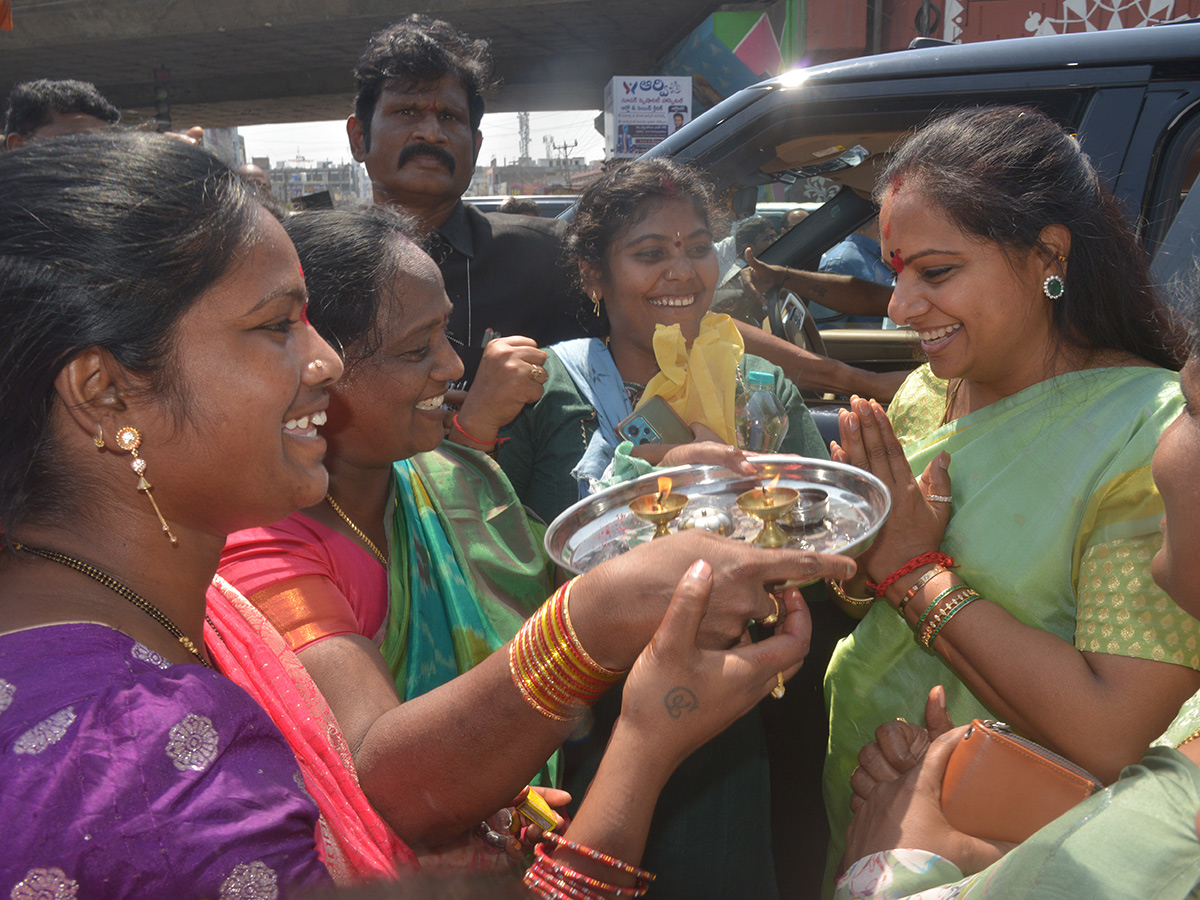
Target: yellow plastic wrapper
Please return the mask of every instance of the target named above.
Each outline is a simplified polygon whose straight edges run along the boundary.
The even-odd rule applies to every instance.
[[[731,445],[737,445],[734,421],[734,403],[737,393],[737,369],[744,352],[743,341],[730,315],[709,312],[702,318],[698,335],[689,350],[678,325],[656,326],[653,347],[660,370],[647,385],[638,406],[654,396],[661,396],[688,426],[696,422],[704,424]]]

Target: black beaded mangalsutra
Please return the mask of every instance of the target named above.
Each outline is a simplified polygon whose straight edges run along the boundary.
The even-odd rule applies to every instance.
[[[201,654],[193,641],[184,634],[162,611],[128,587],[90,564],[58,552],[29,546],[13,541],[14,550],[31,554],[57,563],[79,572],[96,581],[120,596],[147,614],[178,640],[187,651],[196,657],[197,661],[209,668],[214,668]]]

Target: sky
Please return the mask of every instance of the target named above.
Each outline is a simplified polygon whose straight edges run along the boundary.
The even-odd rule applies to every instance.
[[[245,141],[247,158],[266,156],[274,163],[299,157],[311,160],[329,160],[336,163],[351,161],[344,120],[239,127],[238,131]],[[546,158],[543,136],[549,136],[556,145],[578,143],[567,154],[572,157],[583,157],[589,161],[600,159],[604,156],[604,139],[593,126],[598,110],[530,112],[530,156],[535,159]],[[489,164],[493,157],[501,164],[515,161],[520,156],[517,113],[485,114],[481,127],[484,137],[480,157],[481,164]]]

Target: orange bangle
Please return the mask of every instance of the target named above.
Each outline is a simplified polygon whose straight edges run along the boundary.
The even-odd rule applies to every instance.
[[[527,703],[539,713],[555,720],[568,721],[578,716],[583,708],[590,706],[624,674],[607,669],[594,661],[584,650],[571,626],[567,606],[572,582],[568,582],[526,621],[509,645],[509,665],[511,678]]]

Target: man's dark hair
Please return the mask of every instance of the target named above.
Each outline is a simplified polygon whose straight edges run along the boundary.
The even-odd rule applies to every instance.
[[[775,225],[768,218],[761,216],[755,216],[738,223],[735,234],[735,245],[738,258],[744,258],[745,250],[761,238],[770,235],[778,236]]]
[[[526,197],[508,196],[502,202],[496,210],[502,213],[541,216],[541,209],[536,201]]]
[[[15,133],[27,139],[39,128],[48,123],[51,113],[75,113],[93,116],[113,126],[120,120],[120,111],[103,96],[92,83],[73,80],[51,80],[43,79],[16,84],[10,93],[5,123],[4,138]]]
[[[470,124],[473,130],[478,130],[484,111],[483,94],[494,86],[494,65],[488,41],[472,38],[448,22],[415,13],[372,36],[353,70],[356,84],[355,115],[362,125],[364,148],[369,148],[371,119],[380,94],[385,87],[394,86],[401,90],[410,91],[432,84],[447,76],[452,76],[461,82],[467,94]]]

